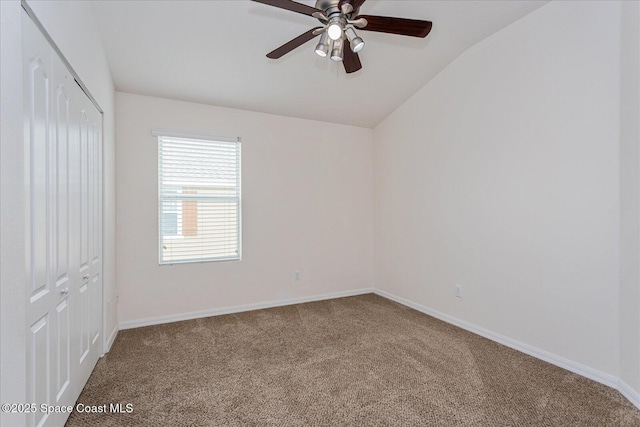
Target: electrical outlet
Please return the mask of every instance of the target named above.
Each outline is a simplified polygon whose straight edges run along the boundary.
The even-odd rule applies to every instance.
[[[458,298],[462,298],[462,286],[460,285],[455,285],[455,297]]]
[[[301,280],[301,275],[299,270],[295,270],[294,273],[294,280],[297,281]]]

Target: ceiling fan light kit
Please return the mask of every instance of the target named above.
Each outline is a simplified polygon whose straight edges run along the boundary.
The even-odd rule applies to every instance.
[[[340,40],[334,40],[332,50],[331,56],[331,60],[336,61],[334,62],[339,62],[343,61],[344,48],[344,43]]]
[[[351,26],[345,29],[345,33],[350,43],[351,50],[355,53],[358,53],[363,48],[365,44],[363,39],[358,36],[355,31]]]
[[[316,27],[299,36],[267,54],[268,58],[275,59],[279,58],[321,34],[320,42],[315,46],[315,53],[324,58],[331,52],[330,58],[334,61],[343,62],[346,73],[354,73],[362,68],[358,53],[365,45],[364,40],[356,33],[355,29],[424,38],[428,35],[432,27],[432,23],[428,21],[381,16],[359,15],[359,10],[366,0],[317,0],[315,7],[289,0],[253,0],[253,1],[314,17],[321,23],[323,27]]]
[[[323,32],[321,36],[320,40],[315,49],[315,52],[318,56],[325,57],[328,55],[329,47],[328,35],[327,32]]]
[[[337,19],[330,23],[325,30],[329,36],[332,40],[336,41],[342,38],[343,34],[343,21],[342,23],[340,19]]]

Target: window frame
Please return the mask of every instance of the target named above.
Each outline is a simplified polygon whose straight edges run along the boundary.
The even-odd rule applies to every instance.
[[[232,261],[242,261],[242,162],[241,137],[220,137],[208,135],[178,132],[161,129],[154,129],[150,132],[157,142],[157,206],[157,210],[158,262],[160,266],[179,264],[202,263]],[[163,260],[163,239],[161,219],[164,212],[161,208],[163,202],[174,198],[161,197],[162,187],[161,150],[163,137],[188,140],[200,142],[205,141],[216,143],[233,143],[237,146],[236,150],[237,162],[236,171],[237,175],[235,189],[236,196],[218,196],[194,195],[186,196],[182,194],[174,196],[176,203],[186,200],[209,201],[216,199],[225,199],[237,201],[236,213],[237,217],[237,256],[230,256],[193,258],[182,260]],[[163,236],[171,240],[178,240],[186,237],[182,235]]]

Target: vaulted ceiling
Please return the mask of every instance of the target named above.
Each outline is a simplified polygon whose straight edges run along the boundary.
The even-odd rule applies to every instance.
[[[543,5],[544,1],[429,1],[367,0],[360,13],[429,20],[433,22],[433,31],[424,39],[361,31],[366,45],[359,55],[364,68],[348,76],[341,65],[314,54],[315,39],[278,60],[266,59],[265,54],[319,24],[314,18],[245,0],[181,1],[147,1],[97,1],[92,4],[117,90],[126,92],[359,126],[373,127],[394,110],[469,47]],[[314,6],[314,0],[299,1]]]

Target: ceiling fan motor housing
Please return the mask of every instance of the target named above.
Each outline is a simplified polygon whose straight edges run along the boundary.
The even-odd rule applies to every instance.
[[[337,13],[341,13],[339,6],[339,0],[317,0],[315,6],[316,9],[319,9],[324,11],[327,17],[329,17],[333,14]],[[355,10],[345,16],[349,17],[355,14],[356,10]]]

